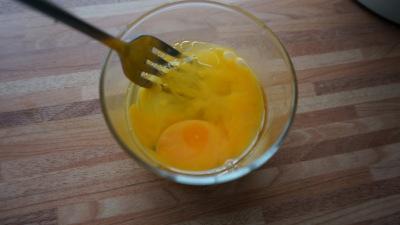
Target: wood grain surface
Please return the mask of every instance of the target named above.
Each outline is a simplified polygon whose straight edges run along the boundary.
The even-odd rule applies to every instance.
[[[286,47],[295,64],[299,85],[299,102],[295,122],[282,148],[266,165],[242,179],[227,184],[208,187],[193,187],[180,185],[161,179],[141,167],[119,148],[107,128],[99,108],[98,84],[101,65],[108,50],[99,44],[61,24],[19,5],[14,0],[1,0],[0,5],[0,225],[36,224],[53,224],[70,225],[74,224],[223,225],[264,225],[322,224],[335,225],[400,225],[400,28],[381,19],[366,11],[352,0],[227,0],[223,2],[240,6],[258,16],[275,31]],[[78,15],[116,35],[131,21],[146,11],[166,1],[159,0],[54,0]]]

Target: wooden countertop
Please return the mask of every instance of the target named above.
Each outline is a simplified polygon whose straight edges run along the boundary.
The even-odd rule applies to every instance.
[[[108,131],[99,108],[98,92],[99,70],[108,50],[94,41],[48,18],[19,6],[13,1],[0,1],[0,224],[153,224],[206,225],[235,224],[247,225],[330,224],[346,225],[383,224],[400,225],[400,28],[376,17],[349,0],[267,0],[228,0],[233,4],[238,5],[262,18],[280,37],[294,61],[299,81],[299,103],[295,122],[281,150],[262,168],[237,181],[213,187],[192,187],[175,184],[160,178],[137,165],[115,142]],[[122,30],[126,24],[146,11],[161,4],[162,0],[69,0],[54,0],[79,15],[114,34]]]

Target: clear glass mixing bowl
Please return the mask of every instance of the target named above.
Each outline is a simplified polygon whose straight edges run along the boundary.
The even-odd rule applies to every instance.
[[[129,87],[137,91],[138,86],[134,85],[125,77],[117,54],[112,51],[108,54],[102,71],[100,85],[100,94],[102,109],[106,121],[113,135],[121,146],[125,150],[145,167],[157,174],[178,183],[194,185],[208,185],[221,183],[234,180],[243,176],[260,167],[273,156],[281,145],[293,120],[295,112],[297,99],[297,86],[294,69],[289,57],[281,43],[271,30],[260,20],[253,15],[237,7],[209,1],[182,1],[174,3],[167,4],[150,11],[132,23],[121,36],[122,40],[129,41],[143,34],[153,35],[171,44],[186,40],[207,42],[235,49],[239,56],[243,58],[256,74],[265,95],[266,117],[263,128],[257,140],[251,150],[241,160],[225,169],[209,173],[181,172],[165,167],[148,155],[143,147],[132,135],[128,120],[127,111],[130,101],[127,94]]]

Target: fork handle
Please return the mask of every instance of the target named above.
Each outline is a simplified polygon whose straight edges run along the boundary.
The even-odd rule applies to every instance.
[[[112,36],[105,32],[82,20],[54,4],[45,0],[16,0],[27,5],[47,15],[48,16],[60,21],[69,26],[101,42],[111,48],[115,50],[119,53],[123,50],[124,46],[126,43]]]

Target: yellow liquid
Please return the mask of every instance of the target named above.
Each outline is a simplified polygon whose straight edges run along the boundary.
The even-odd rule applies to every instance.
[[[262,90],[253,72],[239,56],[231,49],[207,43],[191,42],[176,43],[176,48],[193,59],[175,61],[176,69],[172,69],[160,78],[153,80],[159,84],[147,89],[141,88],[135,103],[130,106],[129,115],[134,136],[148,149],[149,153],[164,165],[176,169],[194,171],[204,171],[221,167],[229,160],[238,159],[253,143],[262,127],[265,109]]]

